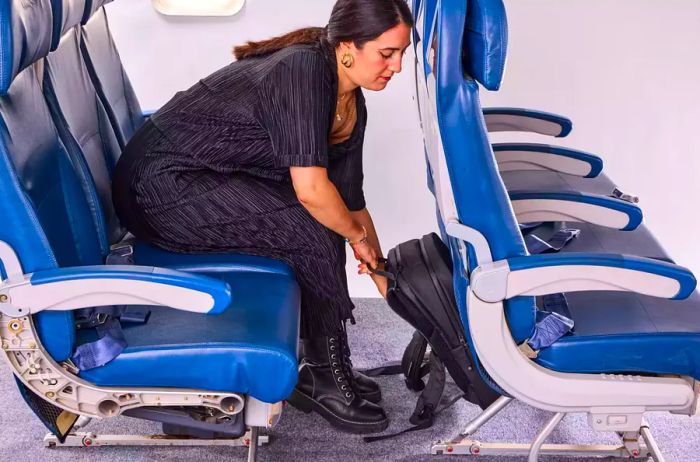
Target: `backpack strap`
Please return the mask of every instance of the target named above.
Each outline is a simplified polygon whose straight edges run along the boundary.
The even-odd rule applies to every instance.
[[[407,388],[413,391],[420,391],[424,389],[425,385],[422,379],[430,372],[430,365],[426,353],[428,343],[419,331],[415,331],[411,340],[404,351],[403,356],[401,361],[392,361],[378,367],[369,369],[362,369],[358,371],[370,377],[394,375],[403,374]]]
[[[369,443],[391,438],[406,433],[426,429],[433,425],[435,417],[441,412],[450,407],[459,400],[463,398],[464,394],[458,394],[454,396],[442,407],[438,407],[443,396],[446,380],[446,371],[444,365],[437,355],[431,352],[429,359],[430,372],[428,381],[419,397],[412,415],[409,420],[414,426],[392,434],[364,437],[363,440]]]
[[[446,378],[446,371],[444,365],[437,355],[431,352],[429,361],[430,369],[428,381],[417,401],[416,406],[412,415],[409,419],[409,422],[418,426],[425,425],[429,428],[433,423],[437,408],[444,391]]]

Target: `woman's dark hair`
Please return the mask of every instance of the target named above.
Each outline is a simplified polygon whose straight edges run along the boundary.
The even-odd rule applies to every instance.
[[[413,27],[413,19],[409,8],[405,0],[338,0],[334,6],[328,24],[325,28],[315,27],[302,28],[278,37],[260,41],[250,41],[243,45],[234,47],[233,52],[237,60],[269,54],[291,45],[300,44],[308,44],[316,42],[322,37],[326,38],[329,43],[335,47],[341,42],[352,41],[357,48],[362,48],[366,42],[374,40],[387,30],[401,23]]]

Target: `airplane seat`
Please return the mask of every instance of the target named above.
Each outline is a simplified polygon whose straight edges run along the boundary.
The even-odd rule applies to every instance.
[[[643,223],[643,212],[636,197],[624,194],[606,174],[602,173],[603,161],[600,157],[582,151],[537,143],[491,143],[500,174],[508,192],[518,221],[521,225],[529,249],[534,252],[551,251],[549,243],[558,239],[564,230],[575,234],[562,248],[560,244],[555,247],[558,252],[585,251],[627,252],[631,242],[642,242],[648,240],[649,232]],[[477,64],[469,64],[466,72],[474,73],[487,84],[486,89],[496,89],[500,87],[505,70],[508,35],[505,10],[501,1],[481,0],[473,2],[466,19],[465,32],[468,38],[463,45],[463,54]],[[415,35],[419,38],[415,43],[417,60],[417,98],[421,113],[430,107],[429,95],[434,85],[434,53],[428,45],[433,40],[432,31],[436,15],[437,0],[424,0],[417,6]],[[669,259],[652,245],[644,256]],[[489,121],[488,109],[483,112],[489,134],[494,131]],[[430,126],[427,114],[422,114],[423,125]],[[428,184],[432,184],[431,171],[428,165]],[[495,63],[488,65],[490,57]]]
[[[475,4],[490,5],[492,0],[439,0],[430,32],[429,47],[423,58],[429,61],[431,71],[422,95],[423,127],[426,149],[435,188],[440,227],[447,239],[454,261],[455,293],[467,337],[485,377],[505,395],[467,427],[465,439],[433,445],[433,454],[471,454],[476,441],[466,438],[514,399],[555,414],[528,448],[519,450],[534,462],[542,449],[541,444],[567,413],[586,413],[594,430],[624,433],[622,451],[629,455],[658,455],[658,449],[643,418],[647,411],[667,411],[689,415],[695,413],[700,365],[697,346],[700,339],[700,301],[693,273],[675,264],[644,226],[608,226],[609,234],[595,234],[595,230],[587,230],[599,241],[596,248],[543,255],[531,255],[525,247],[518,220],[524,210],[516,204],[525,197],[506,188],[492,147],[479,98],[479,86],[490,82],[476,70],[483,61],[471,61],[477,54],[464,52],[472,36],[465,25]],[[532,307],[546,296],[564,296],[566,311],[559,313],[573,320],[573,331],[555,337],[552,343],[535,349],[528,343],[542,311]],[[547,454],[567,450],[550,445]],[[600,447],[587,447],[588,454],[596,454]],[[503,454],[513,454],[511,446],[505,445]],[[610,205],[599,202],[600,214]],[[486,56],[499,62],[502,56]]]
[[[541,143],[503,142],[492,145],[507,190],[545,190],[565,193],[578,192],[607,197],[615,194],[617,187],[603,171],[603,160],[600,156],[584,151]],[[465,31],[469,37],[463,51],[476,63],[467,71],[480,77],[486,83],[485,88],[492,91],[499,90],[506,66],[508,32],[506,12],[502,2],[484,0],[475,2],[468,15]],[[572,131],[573,123],[566,117],[538,110],[507,107],[483,108],[484,119],[489,132],[527,132],[556,137],[565,137]],[[414,1],[413,7],[416,17],[416,25],[413,36],[416,44],[420,43],[421,51],[416,53],[416,77],[418,86],[423,81],[430,78],[431,70],[428,59],[422,58],[428,55],[429,36],[435,15],[438,0],[427,0],[423,2]]]
[[[300,292],[289,266],[252,257],[194,256],[192,261],[161,255],[180,270],[143,263],[104,265],[108,245],[106,230],[95,217],[102,207],[94,189],[90,192],[91,175],[84,159],[69,150],[93,146],[90,131],[81,125],[83,138],[69,146],[64,145],[44,95],[37,69],[52,64],[51,72],[58,70],[57,59],[50,64],[42,61],[54,44],[53,24],[60,24],[63,43],[74,43],[74,24],[64,20],[60,9],[53,9],[50,0],[23,1],[13,0],[0,8],[0,35],[12,38],[2,42],[0,81],[0,209],[8,224],[0,229],[0,341],[23,396],[40,419],[63,443],[80,416],[105,418],[124,414],[186,427],[206,427],[208,432],[239,436],[250,426],[251,454],[258,441],[257,428],[275,425],[281,411],[281,404],[296,384]],[[89,326],[75,326],[83,311],[103,307],[127,314],[131,306],[150,308],[150,320],[134,323],[112,311],[98,311]],[[95,97],[86,101],[93,111],[84,113],[95,117]],[[72,12],[68,17],[78,21],[83,17]],[[53,21],[54,14],[61,15],[62,22]],[[102,342],[99,348],[84,347]],[[55,57],[67,55],[59,49]]]
[[[88,3],[80,33],[81,41],[81,48],[86,67],[99,96],[107,112],[122,149],[145,120],[140,104],[122,64],[117,48],[110,32],[107,15],[102,5],[112,0],[87,0]]]
[[[58,48],[45,59],[43,86],[45,95],[61,137],[68,151],[76,160],[86,178],[85,187],[89,194],[97,193],[101,207],[93,210],[98,227],[106,228],[110,245],[119,248],[126,246],[133,252],[133,259],[140,264],[179,268],[185,266],[191,271],[205,270],[215,263],[232,271],[249,271],[278,272],[280,266],[285,266],[284,272],[294,279],[292,269],[283,262],[274,259],[232,253],[199,255],[168,252],[144,242],[134,241],[120,223],[113,206],[111,181],[113,168],[122,152],[117,142],[119,133],[104,115],[109,107],[118,114],[126,114],[124,110],[132,106],[120,104],[129,100],[128,91],[123,91],[115,106],[110,103],[119,91],[110,91],[107,100],[101,97],[98,88],[129,89],[128,79],[119,80],[119,85],[102,85],[90,77],[95,75],[90,70],[89,61],[103,64],[97,68],[111,72],[98,72],[103,82],[115,83],[110,79],[116,75],[122,75],[123,71],[108,30],[101,27],[106,24],[105,9],[90,1],[86,5],[86,24],[82,30],[74,26],[64,29]],[[93,44],[99,43],[112,45],[91,47],[91,58],[86,58],[86,54],[81,52],[81,44],[87,44],[91,39]],[[56,0],[52,2],[57,9],[71,3],[76,0]],[[92,10],[97,19],[87,16]]]

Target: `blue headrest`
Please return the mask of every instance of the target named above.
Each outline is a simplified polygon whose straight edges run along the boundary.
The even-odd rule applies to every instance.
[[[52,28],[53,18],[50,0],[35,0],[30,2],[21,0],[5,0],[0,2],[0,94],[6,94],[15,76],[22,70],[48,54],[52,44]]]
[[[51,0],[54,13],[53,24],[53,28],[52,45],[51,50],[55,50],[58,46],[61,38],[68,30],[80,24],[85,13],[86,9],[86,0]]]
[[[110,2],[113,0],[85,0],[85,8],[81,23],[85,25],[92,15],[97,11],[105,4]]]
[[[498,90],[500,86],[505,70],[508,36],[507,18],[505,8],[502,0],[468,0],[468,13],[465,26],[465,33],[463,46],[465,71],[481,84],[488,90]]]

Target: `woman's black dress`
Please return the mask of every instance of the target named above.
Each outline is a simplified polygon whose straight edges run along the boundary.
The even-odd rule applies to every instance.
[[[353,304],[349,296],[345,270],[345,243],[341,236],[316,221],[296,198],[289,171],[289,166],[321,166],[327,168],[329,176],[351,212],[365,208],[362,186],[362,147],[366,122],[366,109],[361,89],[356,89],[357,121],[349,140],[336,145],[329,145],[337,94],[337,73],[335,51],[324,39],[317,44],[292,46],[269,55],[237,61],[200,81],[187,91],[179,92],[142,127],[128,144],[116,168],[114,178],[114,201],[119,218],[135,236],[170,251],[188,253],[217,252],[236,252],[280,259],[293,266],[301,291],[302,336],[336,334],[342,321],[352,318]]]

